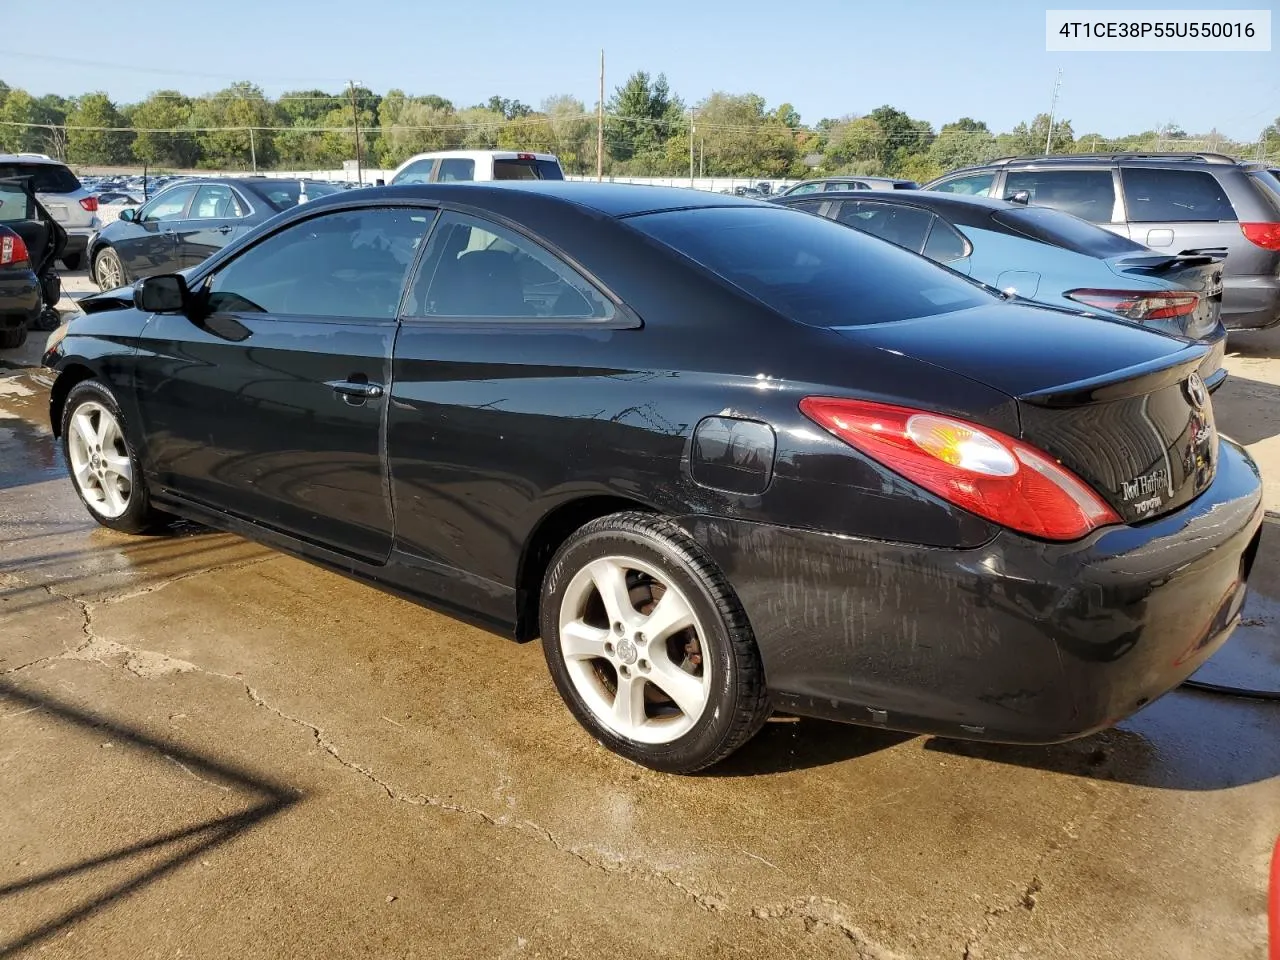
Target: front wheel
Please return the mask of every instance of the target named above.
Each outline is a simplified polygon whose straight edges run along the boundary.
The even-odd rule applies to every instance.
[[[108,247],[100,251],[95,257],[93,267],[93,277],[100,289],[104,291],[115,289],[126,284],[123,267],[118,255],[113,249]]]
[[[640,513],[618,513],[582,526],[559,550],[544,581],[541,600],[541,629],[545,659],[561,696],[580,723],[608,748],[642,765],[667,772],[688,773],[716,764],[748,741],[769,717],[762,663],[747,618],[729,582],[696,542],[669,519]]]
[[[95,520],[104,526],[128,533],[151,532],[173,518],[151,507],[138,456],[129,441],[120,408],[110,390],[98,381],[88,380],[74,386],[67,397],[61,426],[65,457],[76,492]]]

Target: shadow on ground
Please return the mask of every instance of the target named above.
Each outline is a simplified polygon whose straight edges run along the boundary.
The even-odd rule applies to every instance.
[[[37,710],[97,736],[107,735],[123,746],[179,764],[191,773],[224,783],[252,803],[237,812],[145,838],[128,845],[104,851],[98,855],[0,885],[0,911],[7,899],[115,864],[120,864],[138,856],[177,847],[170,855],[100,892],[84,899],[79,904],[0,945],[0,957],[10,957],[49,940],[63,930],[156,881],[212,849],[230,842],[252,827],[280,813],[301,800],[303,795],[275,782],[171,744],[156,740],[132,727],[70,705],[45,693],[32,693],[0,679],[0,697],[27,709]]]

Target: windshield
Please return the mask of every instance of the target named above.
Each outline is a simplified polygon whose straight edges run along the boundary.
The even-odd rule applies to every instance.
[[[70,193],[78,190],[82,186],[70,169],[60,164],[42,163],[23,163],[5,162],[0,164],[0,179],[30,177],[33,181],[33,187],[36,193]]]
[[[494,159],[493,180],[563,180],[564,176],[558,162],[538,159]]]
[[[297,206],[303,191],[303,184],[295,180],[282,180],[266,184],[254,184],[257,191],[266,198],[278,212]],[[305,182],[305,197],[312,200],[341,192],[343,188],[337,185],[320,182]]]
[[[1138,252],[1149,252],[1148,248],[1070,214],[1044,207],[1025,207],[1017,209],[998,211],[992,214],[993,220],[1029,238],[1074,252],[1101,259]]]
[[[814,326],[839,327],[896,321],[953,312],[997,301],[995,296],[926,259],[887,242],[826,219],[786,208],[722,207],[652,213],[629,218],[626,222],[706,267],[785,316]]]

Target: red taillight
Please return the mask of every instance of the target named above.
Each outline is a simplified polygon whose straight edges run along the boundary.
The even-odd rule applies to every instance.
[[[4,236],[0,237],[0,266],[16,266],[27,262],[29,258],[29,253],[24,241],[19,235],[7,232]]]
[[[1241,223],[1240,226],[1245,237],[1254,244],[1265,249],[1276,251],[1280,251],[1280,223],[1274,222],[1260,222],[1256,223]]]
[[[1145,321],[1177,318],[1194,313],[1199,303],[1199,295],[1189,291],[1176,290],[1164,291],[1134,291],[1091,289],[1070,290],[1064,294],[1068,298],[1094,308],[1118,314],[1134,321]]]
[[[517,160],[536,160],[535,154],[529,153],[517,153]]]
[[[840,439],[946,501],[1006,527],[1047,540],[1072,541],[1101,526],[1120,522],[1120,517],[1081,480],[1039,450],[1002,433],[961,420],[909,408],[866,401],[811,396],[801,401],[800,411]]]
[[[86,212],[97,212],[99,208],[99,203],[97,197],[92,196],[78,200],[80,205]]]

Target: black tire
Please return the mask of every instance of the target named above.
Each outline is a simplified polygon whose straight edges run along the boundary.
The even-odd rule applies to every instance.
[[[17,327],[10,329],[0,330],[0,349],[15,349],[20,347],[26,342],[28,335],[28,328],[24,322]]]
[[[78,253],[76,254],[66,255],[61,258],[62,262],[67,269],[73,271],[79,269],[83,262],[83,254]]]
[[[61,430],[64,457],[70,471],[73,461],[71,447],[71,422],[80,407],[88,403],[95,403],[105,408],[117,421],[129,461],[133,479],[126,509],[117,517],[105,516],[92,506],[74,476],[69,479],[89,514],[101,525],[124,533],[139,534],[160,532],[177,518],[152,507],[143,476],[142,467],[131,439],[131,430],[110,390],[97,380],[86,380],[75,385],[68,394],[63,411]]]
[[[730,583],[702,548],[675,523],[662,516],[633,512],[612,514],[584,525],[563,544],[552,561],[542,584],[540,618],[544,654],[554,683],[573,716],[604,746],[643,766],[670,773],[693,773],[723,760],[753,737],[771,714],[760,655],[748,619]],[[578,572],[594,560],[609,556],[632,557],[654,568],[684,595],[704,631],[702,654],[710,658],[712,669],[706,703],[699,718],[683,736],[665,743],[647,744],[619,735],[599,719],[583,699],[567,669],[560,643],[560,611],[567,587]]]
[[[58,310],[52,307],[46,307],[41,310],[39,315],[33,324],[32,329],[41,332],[50,332],[57,329],[61,324],[61,315]]]
[[[102,290],[111,289],[104,285],[102,279],[104,264],[113,266],[121,285],[127,283],[127,278],[122,264],[116,251],[109,247],[105,247],[94,256],[92,275],[94,281]]]

